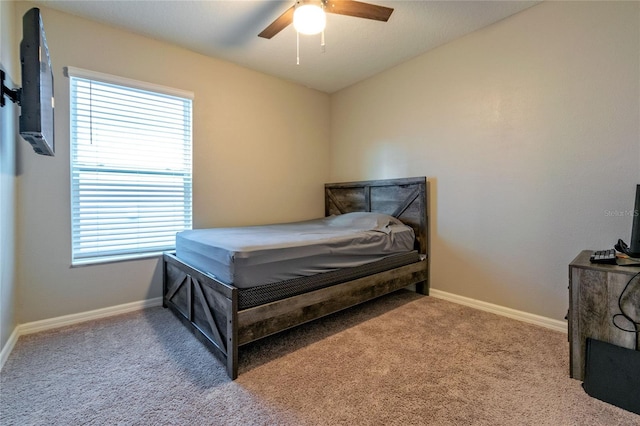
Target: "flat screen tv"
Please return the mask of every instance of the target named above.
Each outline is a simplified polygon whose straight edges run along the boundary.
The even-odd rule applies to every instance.
[[[640,184],[636,186],[635,208],[633,214],[633,221],[631,239],[629,250],[629,256],[636,258],[640,258]]]
[[[615,246],[615,249],[633,258],[640,258],[640,184],[636,186],[635,203],[634,210],[632,210],[632,225],[631,240],[629,246],[620,238]]]
[[[53,156],[55,151],[54,138],[54,110],[53,75],[47,42],[39,8],[32,8],[23,15],[23,38],[20,44],[22,87],[20,97],[21,112],[19,126],[21,136],[31,144],[36,153],[44,155]]]

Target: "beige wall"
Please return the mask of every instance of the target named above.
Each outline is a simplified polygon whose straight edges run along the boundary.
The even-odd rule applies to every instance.
[[[134,261],[75,268],[71,268],[70,232],[68,79],[63,76],[63,66],[74,66],[195,92],[193,119],[194,227],[288,221],[321,216],[323,212],[323,185],[328,176],[329,140],[329,99],[328,95],[160,42],[42,7],[42,12],[54,70],[56,106],[56,157],[37,156],[23,140],[19,147],[20,173],[18,180],[18,243],[17,262],[19,287],[18,322],[23,323],[161,296],[161,276],[158,259]],[[18,3],[15,16],[17,21],[31,5]]]
[[[43,13],[55,72],[57,157],[38,157],[23,140],[18,140],[17,203],[4,183],[0,199],[3,212],[15,203],[16,221],[18,303],[8,302],[15,292],[15,278],[2,279],[2,343],[16,324],[161,296],[159,260],[155,259],[70,269],[68,80],[61,74],[63,66],[74,66],[194,91],[194,223],[196,227],[252,224],[303,219],[322,214],[322,183],[329,181],[427,175],[431,183],[432,283],[434,288],[557,319],[563,318],[567,307],[567,265],[580,249],[610,247],[618,237],[629,239],[631,218],[614,214],[632,209],[634,184],[640,182],[639,3],[546,2],[330,96],[163,43],[44,8]],[[7,12],[18,23],[29,5],[0,2],[2,61],[16,61],[16,54],[5,54],[15,43],[21,28],[7,29]],[[2,240],[13,231],[3,213]],[[8,253],[2,245],[3,275]]]
[[[614,213],[632,210],[636,183],[640,183],[640,2],[545,2],[503,21],[434,50],[332,96],[331,180],[347,180],[425,175],[431,180],[431,218],[432,288],[560,320],[566,315],[568,264],[580,250],[611,248],[618,238],[630,239],[631,217]]]
[[[15,267],[15,247],[16,243],[15,228],[16,190],[15,166],[16,160],[16,138],[17,106],[6,98],[5,107],[0,108],[0,349],[4,348],[6,343],[16,326],[15,305],[17,289]],[[14,2],[0,1],[0,68],[5,71],[7,80],[4,84],[11,88],[17,87],[14,84],[18,60],[16,58],[14,27]]]

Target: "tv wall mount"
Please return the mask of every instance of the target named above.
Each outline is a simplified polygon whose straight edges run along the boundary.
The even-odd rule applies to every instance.
[[[0,102],[0,107],[5,107],[5,95],[14,103],[21,104],[21,89],[19,88],[15,89],[11,89],[5,85],[5,70],[0,70],[0,78],[1,82],[0,83],[1,87]]]

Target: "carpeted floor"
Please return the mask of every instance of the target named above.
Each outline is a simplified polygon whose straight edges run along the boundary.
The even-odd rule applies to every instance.
[[[609,425],[640,425],[640,416],[589,397],[581,387],[581,382],[568,378],[568,344],[566,335],[408,291],[402,291],[240,348],[240,377],[230,382],[219,362],[195,339],[171,313],[161,307],[20,338],[0,375],[0,425],[169,425]]]

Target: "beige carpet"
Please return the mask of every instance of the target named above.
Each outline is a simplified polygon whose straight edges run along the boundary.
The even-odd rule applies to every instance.
[[[0,375],[0,424],[5,425],[160,425],[171,424],[198,425],[608,425],[640,425],[639,416],[587,396],[579,381],[568,378],[568,344],[565,335],[411,292],[403,291],[241,348],[239,378],[233,382],[227,378],[221,365],[166,309],[158,308],[23,337],[19,340]]]

